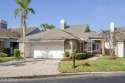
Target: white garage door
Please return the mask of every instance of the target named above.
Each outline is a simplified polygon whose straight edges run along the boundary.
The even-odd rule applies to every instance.
[[[61,42],[56,43],[58,42],[53,43],[55,42],[51,43],[53,42],[49,43],[36,43],[32,44],[31,49],[31,53],[32,57],[37,58],[63,58],[64,52],[64,45],[63,44],[65,43]]]

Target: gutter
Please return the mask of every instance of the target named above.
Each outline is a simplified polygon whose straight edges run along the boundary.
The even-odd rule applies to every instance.
[[[18,39],[20,37],[8,37],[0,36],[0,38],[11,39],[9,38],[14,38]]]
[[[41,41],[16,41],[19,42],[64,42],[66,40],[43,40]]]

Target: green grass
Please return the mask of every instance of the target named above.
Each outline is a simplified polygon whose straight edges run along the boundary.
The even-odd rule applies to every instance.
[[[14,57],[0,57],[0,63],[3,62],[11,61],[17,59]]]
[[[103,72],[114,71],[125,71],[125,58],[119,58],[112,60],[110,60],[108,56],[104,56],[98,59],[99,60],[89,61],[76,61],[76,67],[74,70],[72,67],[72,61],[68,61],[60,62],[58,66],[60,72],[64,73],[77,72],[101,72],[105,71]]]

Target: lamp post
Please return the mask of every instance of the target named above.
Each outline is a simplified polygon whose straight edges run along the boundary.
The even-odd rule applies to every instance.
[[[75,56],[76,50],[74,45],[74,52],[72,57],[73,61],[73,69],[75,69]]]

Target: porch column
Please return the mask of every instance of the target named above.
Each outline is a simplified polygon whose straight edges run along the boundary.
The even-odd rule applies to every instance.
[[[102,54],[103,55],[105,55],[105,43],[104,38],[101,42]]]
[[[0,52],[3,52],[3,47],[4,49],[3,43],[4,42],[0,42]]]
[[[83,47],[82,52],[84,52],[84,42],[82,46]]]
[[[80,43],[80,52],[83,52],[83,43]]]
[[[91,53],[93,53],[93,42],[91,42]]]
[[[74,49],[73,44],[73,40],[70,40],[69,44],[70,43],[71,50],[70,48],[70,57],[71,55],[72,54]]]

